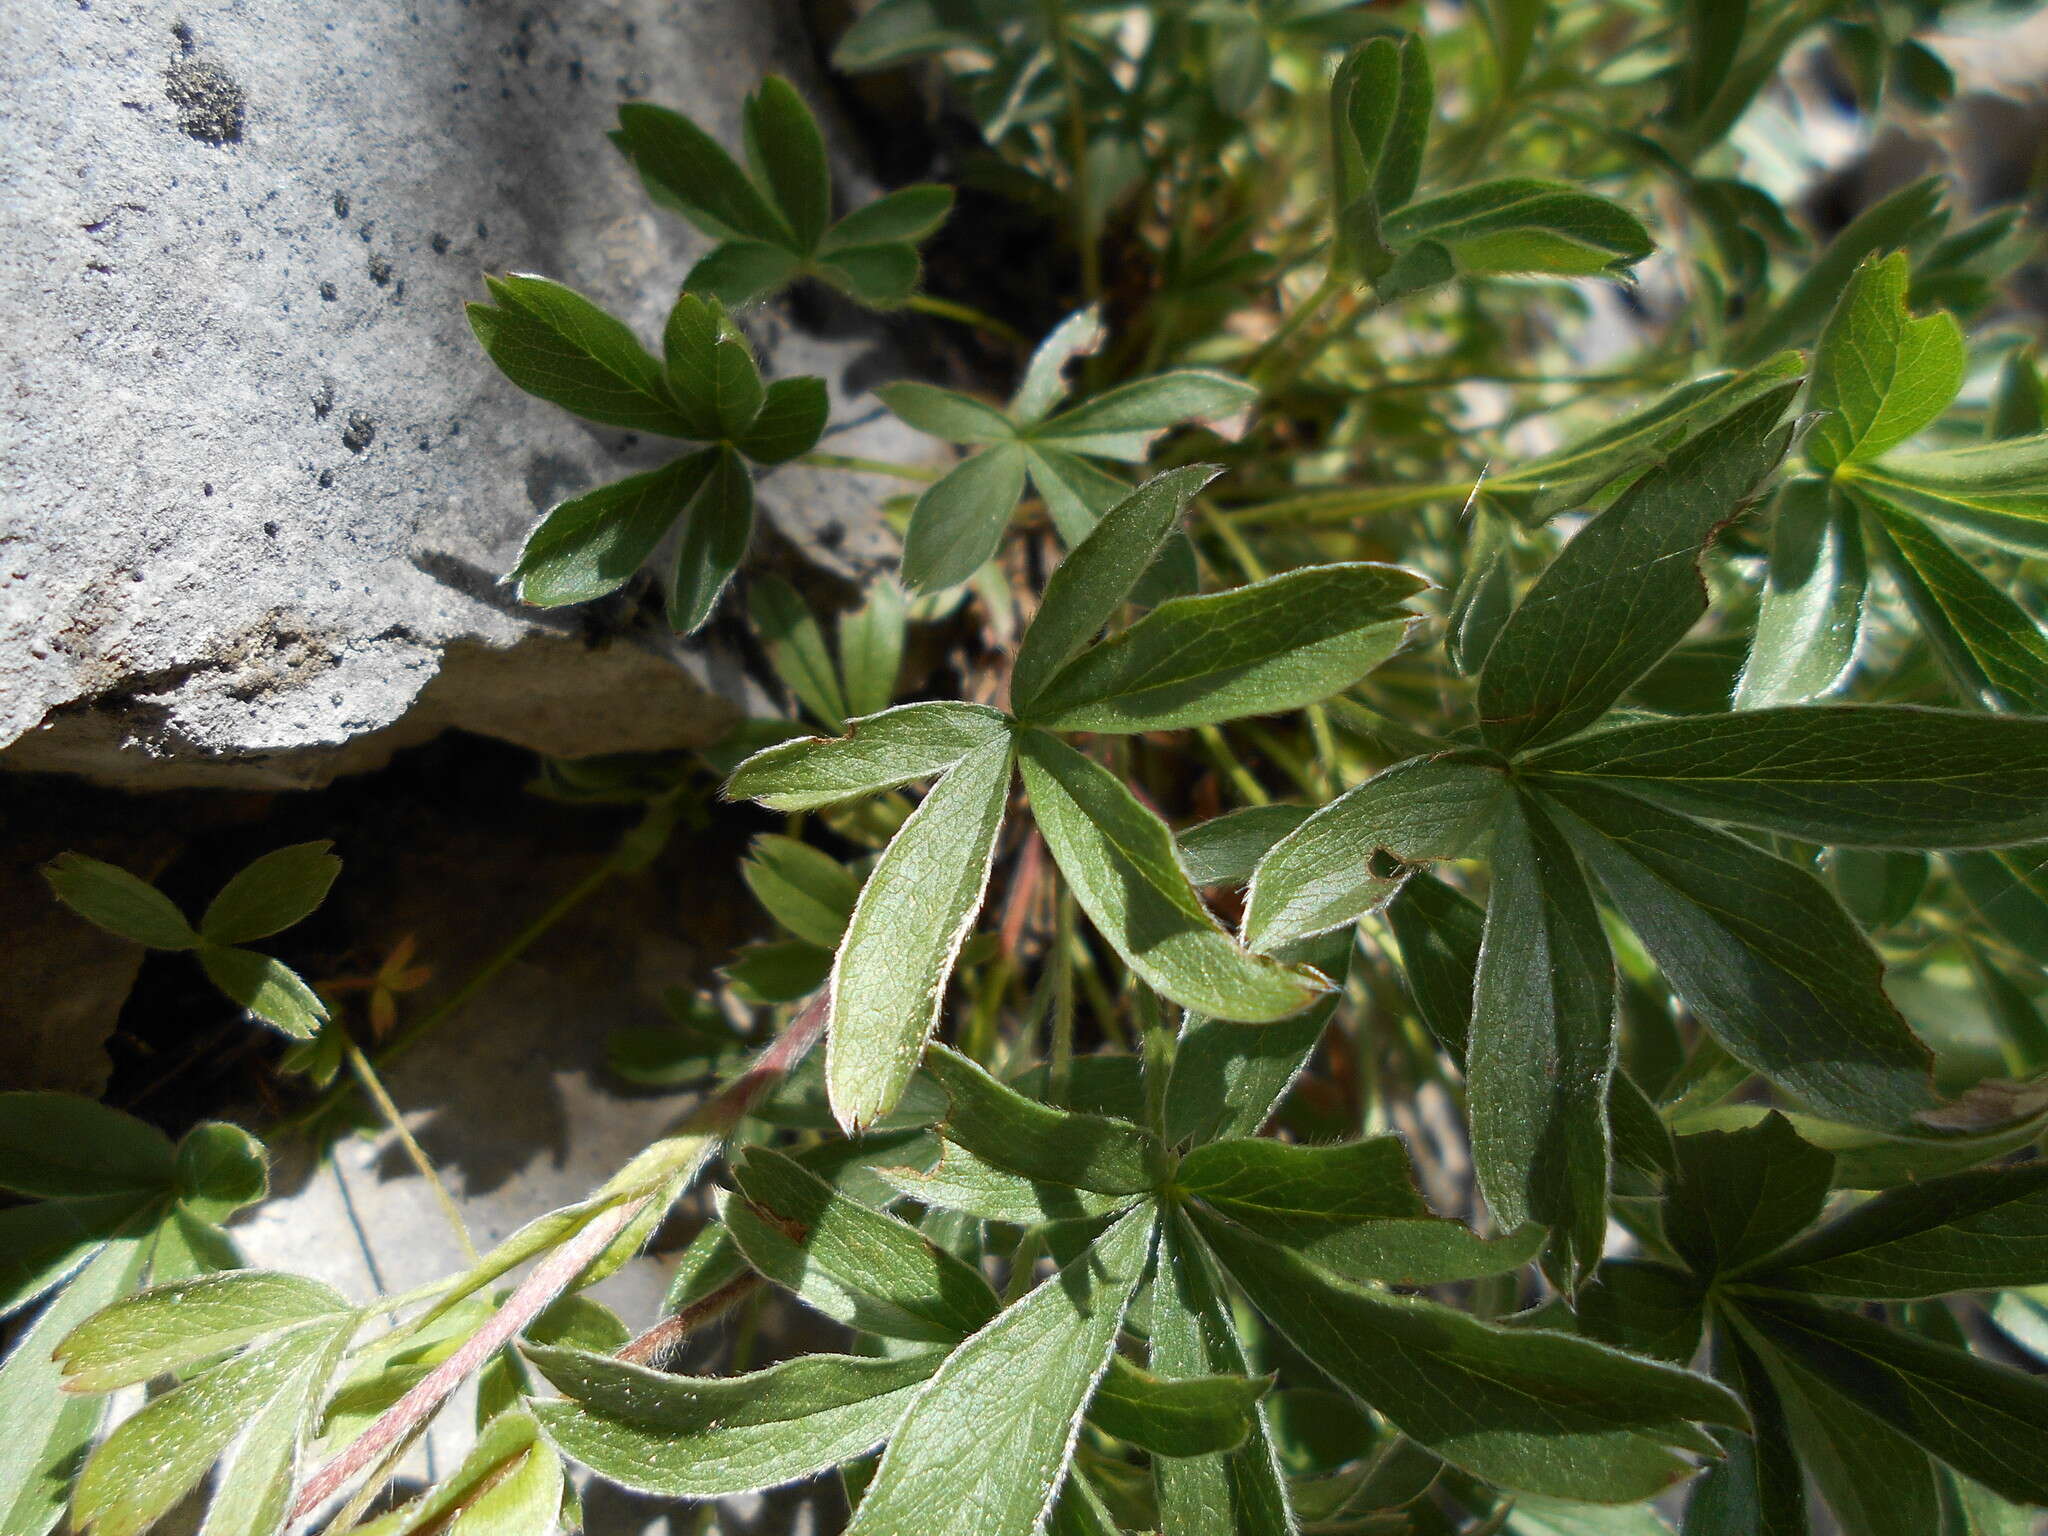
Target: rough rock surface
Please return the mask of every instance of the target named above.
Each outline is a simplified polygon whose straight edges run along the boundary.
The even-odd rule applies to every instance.
[[[71,770],[130,787],[311,785],[453,724],[560,753],[701,743],[730,719],[744,682],[717,647],[680,648],[630,600],[549,615],[519,608],[497,584],[540,509],[564,494],[663,457],[664,446],[581,424],[500,381],[472,341],[460,309],[485,269],[536,270],[579,286],[651,336],[701,239],[650,204],[603,135],[626,96],[676,104],[734,143],[741,97],[770,68],[808,80],[808,51],[785,5],[731,0],[562,0],[545,7],[480,0],[251,6],[238,0],[25,0],[10,10],[0,81],[9,154],[0,160],[0,301],[9,317],[10,384],[0,403],[0,714],[0,766]],[[763,482],[763,506],[793,542],[842,575],[887,555],[875,481],[791,468]],[[833,387],[839,452],[919,452],[859,396],[886,369],[872,330],[839,339],[802,333],[773,313],[751,319],[770,372],[820,371]]]

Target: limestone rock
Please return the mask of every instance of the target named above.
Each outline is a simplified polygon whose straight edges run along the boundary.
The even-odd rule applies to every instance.
[[[315,784],[452,724],[567,754],[696,744],[721,731],[745,687],[735,660],[711,646],[678,647],[630,598],[552,615],[519,607],[497,583],[542,507],[576,489],[661,460],[667,447],[583,424],[505,384],[473,343],[461,311],[486,269],[537,270],[582,288],[652,337],[702,239],[650,203],[604,134],[628,96],[675,104],[735,143],[740,102],[762,72],[780,68],[807,85],[807,46],[781,3],[569,0],[544,8],[487,1],[249,6],[230,0],[26,0],[12,15],[0,79],[10,153],[0,168],[0,301],[9,317],[10,384],[0,401],[0,747],[0,766],[63,769],[130,786]],[[822,372],[834,391],[834,450],[875,455],[921,450],[861,395],[889,371],[871,326],[844,337],[810,336],[773,312],[750,318],[770,373]],[[762,506],[793,544],[841,575],[887,560],[891,542],[873,509],[888,485],[793,467],[762,482]]]

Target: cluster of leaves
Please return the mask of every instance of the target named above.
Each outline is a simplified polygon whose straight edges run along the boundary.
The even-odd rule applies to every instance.
[[[141,1533],[219,1465],[206,1531],[270,1536],[368,1472],[335,1529],[543,1536],[580,1520],[564,1465],[671,1499],[717,1499],[839,1471],[854,1536],[1298,1536],[1298,1532],[1651,1536],[1809,1536],[2020,1536],[2048,1501],[2048,1078],[2048,639],[2038,619],[2048,480],[2041,376],[1995,308],[2027,241],[2010,209],[1954,229],[1935,180],[1898,190],[1811,251],[1775,167],[1803,109],[1780,78],[1817,41],[1868,113],[1937,109],[1953,83],[1917,32],[1942,5],[1479,0],[1475,25],[1424,35],[1420,5],[1214,0],[1193,8],[880,0],[841,39],[842,68],[940,58],[990,151],[973,178],[1065,215],[1087,292],[1019,367],[1006,404],[917,381],[876,391],[905,424],[966,450],[908,508],[903,568],[830,618],[790,584],[753,574],[740,594],[761,654],[809,725],[755,719],[696,760],[555,765],[553,793],[645,804],[664,835],[679,797],[711,783],[784,819],[752,842],[741,874],[782,935],[733,957],[721,998],[678,998],[674,1026],[615,1036],[613,1064],[637,1082],[729,1084],[586,1202],[541,1217],[429,1293],[352,1302],[307,1279],[238,1271],[212,1223],[261,1192],[260,1151],[214,1126],[169,1146],[112,1116],[86,1172],[45,1166],[62,1100],[37,1098],[0,1140],[0,1182],[44,1202],[0,1212],[25,1254],[4,1295],[53,1298],[0,1374],[0,1401],[36,1414],[0,1489],[38,1536],[60,1515],[101,1536]],[[707,620],[746,552],[753,471],[810,453],[830,414],[820,380],[764,381],[729,311],[802,281],[902,304],[950,193],[909,187],[834,222],[823,137],[789,86],[771,79],[745,107],[746,168],[678,114],[629,103],[616,138],[654,195],[715,240],[670,311],[660,359],[589,302],[537,276],[495,279],[476,332],[513,382],[594,422],[706,445],[550,512],[514,573],[528,602],[578,603],[619,589],[681,524],[668,597],[679,630]],[[51,870],[59,896],[103,927],[157,947],[194,949],[230,995],[284,1028],[311,1031],[310,991],[243,945],[312,910],[333,862],[314,844],[252,865],[194,927],[131,876],[69,856]],[[780,1293],[846,1341],[741,1373],[662,1370],[676,1340],[744,1299]],[[637,1339],[579,1286],[624,1264],[722,1146],[713,1212],[680,1255],[664,1321]],[[366,1514],[400,1451],[465,1377],[480,1380],[475,1450],[411,1504]],[[1656,337],[1614,374],[1562,372],[1589,284],[1641,273]],[[150,1384],[147,1405],[99,1441],[99,1394]]]

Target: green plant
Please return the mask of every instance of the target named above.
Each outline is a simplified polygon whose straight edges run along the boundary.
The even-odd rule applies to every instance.
[[[13,1209],[12,1304],[55,1295],[0,1375],[36,1431],[0,1449],[2,1529],[139,1533],[220,1463],[206,1531],[268,1534],[349,1494],[331,1530],[543,1533],[579,1522],[564,1463],[670,1498],[714,1499],[838,1471],[854,1536],[1259,1536],[1351,1532],[1748,1536],[1859,1536],[2017,1536],[2047,1503],[2048,1121],[2048,640],[2038,619],[2048,482],[2041,374],[1998,295],[2033,244],[2011,209],[1954,228],[1937,180],[1902,187],[1812,249],[1762,148],[1787,134],[1783,71],[1820,47],[1870,114],[1937,112],[1953,85],[1920,31],[1944,5],[1483,0],[1474,25],[1425,33],[1421,6],[1217,2],[1191,8],[879,0],[839,42],[849,70],[941,57],[985,144],[963,179],[1061,215],[1081,286],[994,405],[974,390],[898,381],[877,394],[902,421],[971,453],[938,471],[812,454],[829,412],[820,380],[762,380],[740,328],[745,306],[790,283],[824,282],[878,306],[909,299],[944,189],[907,188],[832,224],[822,139],[791,89],[771,80],[746,107],[748,170],[676,113],[629,103],[618,139],[655,195],[710,235],[654,357],[597,307],[538,277],[495,279],[476,332],[513,383],[594,421],[708,445],[550,511],[514,572],[527,601],[568,604],[625,588],[679,521],[671,620],[701,626],[742,564],[756,467],[792,461],[929,482],[903,516],[905,565],[846,604],[754,572],[737,578],[759,652],[813,728],[756,719],[701,756],[550,764],[540,787],[564,800],[644,805],[643,824],[481,976],[722,792],[762,808],[741,875],[781,936],[746,946],[664,1026],[614,1036],[621,1076],[708,1086],[697,1110],[584,1202],[543,1216],[427,1291],[355,1302],[295,1277],[234,1271],[220,1236],[168,1238],[262,1193],[255,1150],[236,1141],[227,1194],[112,1111],[37,1097],[0,1134],[0,1182],[44,1202]],[[60,896],[107,929],[208,963],[316,905],[332,867],[316,844],[258,861],[195,929],[140,881],[70,855],[51,869]],[[665,1369],[693,1331],[773,1295],[842,1329],[846,1347],[705,1377]],[[637,1336],[579,1289],[624,1264],[714,1163],[717,1211],[681,1250],[665,1316]],[[481,1381],[475,1450],[413,1503],[369,1514],[400,1453],[470,1377]],[[458,1011],[477,978],[372,1054],[307,1006],[299,1064],[398,1119],[375,1066]],[[1589,373],[1569,344],[1597,279],[1648,292],[1641,351]],[[166,1386],[99,1443],[96,1391]],[[52,1173],[39,1158],[89,1120],[96,1160]],[[919,307],[1005,340],[1007,321],[929,297]]]

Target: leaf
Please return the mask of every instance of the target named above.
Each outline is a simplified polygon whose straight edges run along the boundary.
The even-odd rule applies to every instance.
[[[2019,346],[2006,354],[1994,385],[1986,427],[1987,441],[1998,441],[2038,434],[2048,427],[2048,396],[2032,348]]]
[[[1789,1299],[1744,1301],[1744,1315],[1767,1334],[1774,1348],[1804,1371],[1821,1378],[1866,1413],[1951,1466],[2008,1499],[2029,1504],[2048,1503],[2048,1458],[2043,1455],[2048,1419],[2048,1381],[1979,1360],[1963,1350],[1929,1342],[1856,1315]]]
[[[1694,1359],[1703,1334],[1705,1290],[1698,1279],[1681,1269],[1641,1259],[1604,1260],[1573,1300],[1580,1332],[1625,1351],[1686,1365]]]
[[[809,108],[787,80],[771,73],[746,100],[743,113],[749,157],[759,182],[770,192],[776,205],[795,236],[799,250],[814,249],[830,221],[831,181],[823,137]]]
[[[2048,637],[2031,615],[1926,527],[1879,502],[1865,501],[1865,529],[1873,549],[1891,573],[1933,651],[1964,697],[1998,707],[2048,713]]]
[[[818,257],[817,275],[870,309],[891,309],[908,302],[915,290],[920,274],[920,262],[914,247],[901,243],[835,248],[831,254]]]
[[[731,1166],[731,1176],[743,1199],[727,1203],[727,1224],[735,1241],[753,1266],[821,1310],[864,1331],[897,1338],[953,1343],[987,1323],[999,1309],[998,1299],[981,1274],[898,1219],[863,1206],[793,1160],[763,1147],[754,1147]]]
[[[1355,143],[1362,174],[1357,192],[1369,192],[1380,216],[1391,214],[1411,199],[1418,184],[1434,106],[1434,85],[1427,48],[1421,36],[1406,32],[1398,38],[1371,38],[1358,52],[1348,92],[1333,98],[1333,106],[1342,111]],[[1340,191],[1340,205],[1348,200]]]
[[[1097,306],[1092,305],[1067,317],[1051,330],[1034,351],[1018,389],[1009,406],[1009,418],[1022,426],[1036,425],[1072,388],[1065,371],[1075,359],[1098,352],[1108,336]]]
[[[1582,276],[1623,272],[1650,254],[1655,244],[1637,217],[1616,203],[1569,185],[1525,178],[1510,178],[1475,184],[1410,205],[1385,221],[1386,238],[1398,248],[1426,242],[1448,252],[1458,271],[1470,274],[1525,273]]]
[[[1387,908],[1387,918],[1400,949],[1403,969],[1418,1015],[1442,1047],[1461,1063],[1466,1052],[1478,958],[1483,940],[1484,910],[1447,885],[1425,873],[1411,877]]]
[[[538,276],[513,274],[485,279],[498,308],[472,303],[467,310],[472,330],[498,367],[519,388],[589,420],[626,429],[682,437],[692,436],[691,425],[670,395],[661,364],[643,348],[628,327],[574,291]]]
[[[1016,438],[1016,429],[1001,409],[959,392],[915,381],[901,381],[878,387],[874,392],[888,410],[914,429],[945,441],[970,445],[1003,444]]]
[[[529,1346],[523,1352],[568,1401],[535,1401],[532,1408],[550,1438],[566,1454],[609,1480],[635,1490],[675,1497],[707,1498],[754,1491],[808,1476],[867,1452],[893,1432],[915,1392],[940,1361],[936,1351],[886,1360],[813,1353],[748,1375],[726,1378],[684,1378],[573,1349]]]
[[[214,985],[249,1013],[294,1038],[310,1039],[329,1016],[326,1005],[295,971],[277,959],[244,949],[209,945],[200,951],[201,966]]]
[[[1195,466],[1154,477],[1108,510],[1048,579],[1040,606],[1018,650],[1011,678],[1013,707],[1027,716],[1043,691],[1098,634],[1130,596],[1193,499],[1220,472],[1211,466]]]
[[[689,412],[696,430],[690,435],[713,439],[734,439],[747,432],[766,400],[764,385],[750,349],[717,300],[708,301],[686,292],[677,299],[664,330],[665,370],[676,400]]]
[[[1640,722],[1592,733],[1535,754],[1525,765],[1542,785],[1594,780],[1689,815],[1768,830],[1828,845],[1935,849],[2006,846],[2048,837],[2048,720],[1902,705],[1842,704],[1788,707]]]
[[[1030,1099],[1002,1084],[969,1059],[942,1045],[927,1050],[925,1068],[947,1094],[951,1106],[939,1132],[978,1159],[1024,1179],[1118,1195],[1136,1193],[1153,1187],[1160,1150],[1153,1137],[1126,1121],[1062,1109]]]
[[[1111,1214],[1127,1203],[1127,1195],[1106,1195],[1047,1180],[1035,1180],[996,1166],[955,1144],[946,1146],[938,1162],[926,1171],[882,1166],[876,1172],[897,1191],[926,1206],[1024,1227],[1056,1221],[1071,1221]],[[998,1119],[997,1124],[1015,1123]]]
[[[778,676],[814,716],[834,730],[842,730],[850,712],[821,627],[800,594],[788,582],[766,575],[752,582],[747,593],[749,616]]]
[[[520,600],[544,608],[594,600],[619,589],[639,571],[671,526],[687,508],[717,461],[717,449],[696,451],[659,469],[606,485],[555,506],[529,536],[511,576]]]
[[[719,969],[743,1001],[759,1005],[797,1001],[810,996],[829,981],[834,952],[799,939],[784,942],[743,945],[734,959]]]
[[[1664,1234],[1674,1250],[1701,1279],[1741,1272],[1793,1239],[1816,1219],[1829,1195],[1834,1158],[1803,1140],[1783,1116],[1772,1112],[1755,1126],[1732,1132],[1706,1132],[1677,1138],[1680,1173],[1666,1197]]]
[[[1524,791],[1504,802],[1490,859],[1493,879],[1475,985],[1466,1067],[1473,1164],[1480,1189],[1500,1226],[1511,1231],[1533,1220],[1552,1229],[1554,1256],[1571,1288],[1597,1264],[1604,1242],[1610,1162],[1606,1099],[1618,1052],[1615,968],[1585,874],[1556,828]]]
[[[1612,1504],[1649,1497],[1687,1474],[1689,1467],[1659,1442],[1691,1443],[1679,1426],[1687,1419],[1741,1425],[1745,1419],[1738,1402],[1719,1385],[1672,1366],[1635,1358],[1578,1336],[1489,1324],[1429,1302],[1379,1294],[1329,1278],[1303,1259],[1219,1220],[1196,1213],[1193,1222],[1234,1279],[1274,1327],[1332,1378],[1412,1438],[1473,1475],[1518,1490]]]
[[[1735,518],[1782,457],[1791,437],[1778,423],[1794,387],[1784,384],[1700,433],[1638,479],[1613,505],[1589,522],[1551,563],[1500,631],[1478,682],[1478,709],[1488,744],[1505,753],[1566,737],[1591,723],[1685,636],[1706,610],[1707,594],[1696,560],[1721,526]]]
[[[1025,460],[1030,485],[1044,501],[1047,512],[1061,539],[1071,547],[1085,539],[1103,514],[1130,495],[1131,487],[1123,480],[1076,454],[1044,444],[1026,443]],[[1152,571],[1157,572],[1182,547],[1192,554],[1184,533],[1169,536]],[[1177,593],[1149,593],[1155,581],[1151,573],[1133,590],[1132,602],[1148,603]],[[1192,582],[1179,590],[1193,590]]]
[[[1804,1473],[1791,1444],[1782,1400],[1761,1362],[1736,1328],[1722,1325],[1716,1329],[1713,1349],[1714,1375],[1730,1384],[1742,1396],[1754,1426],[1752,1435],[1723,1434],[1725,1458],[1709,1466],[1691,1488],[1684,1524],[1684,1536],[1809,1536]]]
[[[821,254],[829,254],[838,249],[917,242],[934,233],[951,212],[955,197],[954,188],[940,184],[920,183],[894,190],[849,213],[828,231],[818,247]]]
[[[1823,254],[1811,264],[1776,307],[1758,319],[1731,350],[1729,361],[1737,367],[1750,366],[1788,348],[1803,347],[1818,333],[1865,258],[1877,253],[1909,247],[1922,233],[1939,226],[1942,179],[1931,176],[1910,184],[1864,210],[1835,237]]]
[[[140,1226],[152,1206],[162,1209],[162,1195],[137,1191],[119,1194],[44,1201],[0,1209],[0,1317],[20,1310],[61,1284],[123,1230]]]
[[[1685,45],[1678,52],[1671,101],[1666,114],[1675,123],[1690,123],[1700,118],[1726,82],[1739,54],[1749,15],[1749,0],[1682,0]]]
[[[640,102],[627,102],[620,109],[622,146],[648,182],[713,238],[742,238],[793,248],[795,234],[729,154],[691,120],[672,110]]]
[[[2048,553],[2048,433],[1959,449],[1892,455],[1877,464],[1855,464],[1848,478],[1855,488],[1895,509],[2027,556]]]
[[[1377,1136],[1332,1146],[1297,1146],[1266,1139],[1219,1140],[1192,1150],[1183,1161],[1175,1182],[1185,1192],[1258,1236],[1294,1251],[1336,1277],[1409,1286],[1427,1285],[1508,1272],[1526,1262],[1542,1244],[1544,1234],[1534,1229],[1496,1240],[1482,1239],[1460,1223],[1435,1217],[1414,1187],[1405,1148],[1396,1136]]]
[[[286,846],[257,859],[230,879],[206,910],[199,927],[206,940],[215,944],[239,944],[266,937],[300,922],[320,906],[341,870],[341,861],[331,853],[331,839]]]
[[[1051,443],[1070,452],[1141,463],[1154,436],[1184,422],[1210,420],[1253,405],[1259,396],[1256,388],[1247,382],[1213,370],[1181,369],[1130,382],[1107,391],[1034,427],[1028,434],[1032,442]]]
[[[883,792],[947,772],[969,754],[1007,736],[1008,721],[997,711],[959,701],[935,701],[901,706],[848,722],[848,734],[840,738],[803,737],[771,746],[744,760],[723,789],[728,798],[757,800],[775,811],[803,811]]]
[[[116,1237],[56,1296],[35,1321],[19,1333],[12,1352],[0,1366],[0,1420],[8,1431],[0,1446],[0,1528],[13,1536],[42,1536],[55,1525],[68,1498],[71,1482],[106,1413],[105,1401],[71,1395],[60,1390],[60,1373],[53,1353],[59,1338],[137,1283],[147,1259],[148,1245],[143,1237]]]
[[[1854,1125],[1897,1128],[1930,1103],[1929,1056],[1882,990],[1882,964],[1848,915],[1812,876],[1736,838],[1623,795],[1581,786],[1548,797],[1563,809],[1562,829],[1601,882],[1675,991],[1730,1054],[1832,1118]]]
[[[905,541],[902,572],[905,583],[920,592],[938,591],[966,582],[998,549],[1003,531],[1023,491],[1025,462],[1022,449],[1010,443],[999,443],[963,461],[925,491],[915,503]]]
[[[1070,1463],[1079,1419],[1110,1357],[1130,1297],[1151,1256],[1154,1216],[1148,1209],[1126,1215],[1077,1259],[1041,1284],[953,1352],[915,1399],[847,1529],[847,1536],[926,1536],[941,1529],[962,1536],[1033,1536],[1050,1510]]]
[[[1181,860],[1192,882],[1199,887],[1245,884],[1251,879],[1259,863],[1273,847],[1312,815],[1310,807],[1276,803],[1240,808],[1181,831],[1175,838]]]
[[[893,579],[883,575],[869,584],[861,607],[841,613],[837,628],[839,654],[849,716],[866,716],[886,710],[894,696],[902,662],[907,624],[907,603]]]
[[[784,929],[828,951],[838,945],[862,884],[850,870],[826,853],[786,836],[765,833],[755,839],[740,871],[754,895]]]
[[[1504,96],[1512,93],[1523,75],[1545,9],[1540,0],[1484,0],[1480,7],[1497,62],[1499,91]]]
[[[937,1020],[953,965],[980,907],[1008,799],[1013,757],[1013,744],[1006,734],[973,749],[941,778],[899,830],[865,882],[834,964],[826,1065],[833,1114],[849,1135],[874,1124],[897,1105]]]
[[[79,1475],[72,1496],[72,1525],[91,1536],[136,1536],[175,1507],[225,1451],[229,1458],[215,1489],[215,1509],[207,1526],[240,1536],[276,1531],[286,1516],[297,1456],[359,1315],[344,1311],[287,1330],[157,1398],[121,1424],[97,1447]]]
[[[221,1122],[203,1122],[187,1133],[177,1146],[176,1190],[181,1205],[205,1221],[222,1221],[238,1211],[263,1200],[270,1188],[264,1144],[237,1126]]]
[[[68,1391],[103,1392],[139,1383],[283,1329],[295,1328],[353,1313],[345,1299],[321,1282],[280,1272],[238,1270],[155,1287],[106,1308],[65,1336],[56,1349]]]
[[[2037,847],[1988,853],[1950,855],[1946,863],[1981,918],[2008,943],[2035,960],[2048,964],[2048,848]]]
[[[183,951],[198,946],[199,936],[167,896],[121,867],[74,852],[62,853],[42,867],[43,876],[60,902],[105,931],[152,948]]]
[[[736,450],[722,443],[715,451],[716,457],[687,509],[683,535],[668,589],[669,624],[680,634],[691,633],[705,622],[744,555],[753,530],[754,500],[751,479]]]
[[[1778,1290],[1864,1299],[1901,1300],[2048,1283],[2048,1163],[1978,1170],[1889,1189],[1775,1254],[1756,1283]]]
[[[718,245],[692,265],[683,282],[687,294],[708,297],[731,309],[740,309],[762,301],[796,278],[803,268],[799,257],[783,246],[755,240],[731,240]]]
[[[1396,567],[1360,562],[1309,567],[1222,593],[1171,599],[1128,628],[1078,655],[1036,693],[1022,719],[1051,729],[1128,732],[1185,728],[1249,715],[1278,713],[1322,700],[1352,685],[1392,654],[1418,620],[1402,603],[1428,586],[1424,578]]]
[[[363,1536],[548,1536],[556,1530],[565,1487],[560,1458],[541,1438],[537,1422],[525,1412],[497,1414],[483,1425],[473,1446],[455,1471],[438,1481],[426,1495],[379,1519],[355,1528]]]
[[[1874,459],[1920,432],[1945,410],[1961,388],[1968,358],[1962,334],[1953,316],[1940,312],[1914,319],[1907,308],[1908,262],[1903,251],[1866,261],[1852,277],[1822,334],[1815,355],[1811,407],[1830,414],[1816,425],[1805,446],[1810,459],[1822,469]]]
[[[1293,1536],[1297,1528],[1262,1406],[1255,1409],[1247,1443],[1222,1455],[1193,1458],[1159,1457],[1152,1463],[1163,1536]],[[1162,1223],[1160,1263],[1151,1292],[1150,1362],[1152,1370],[1167,1380],[1197,1379],[1219,1373],[1241,1376],[1247,1368],[1236,1325],[1209,1260],[1188,1229],[1185,1216],[1177,1212]]]
[[[1114,775],[1043,732],[1029,731],[1020,738],[1021,764],[1034,818],[1060,870],[1098,931],[1148,985],[1176,1002],[1211,1016],[1260,1023],[1287,1017],[1312,1003],[1327,986],[1316,973],[1247,952],[1233,941],[1197,896],[1178,860],[1171,833]]]
[[[175,1165],[173,1146],[156,1128],[92,1099],[54,1092],[20,1091],[0,1093],[0,1188],[35,1198],[55,1198],[136,1192],[165,1193],[174,1185]]]
[[[812,450],[822,435],[830,413],[829,395],[824,380],[813,375],[778,379],[766,385],[760,408],[749,426],[733,439],[734,446],[752,462],[765,466],[781,464]]]
[[[1087,1417],[1099,1430],[1157,1456],[1188,1457],[1230,1451],[1245,1443],[1258,1421],[1258,1404],[1272,1385],[1273,1377],[1250,1379],[1236,1373],[1173,1378],[1156,1376],[1114,1356],[1090,1400]]]
[[[1801,476],[1780,486],[1772,517],[1770,550],[1754,639],[1732,705],[1738,710],[1805,702],[1825,696],[1840,687],[1855,663],[1869,583],[1865,547],[1855,509],[1824,482]]]
[[[1246,944],[1260,951],[1357,921],[1392,898],[1407,875],[1406,865],[1465,856],[1475,851],[1488,834],[1507,784],[1503,774],[1486,764],[1446,756],[1410,759],[1387,769],[1320,808],[1262,858],[1252,878],[1243,926]]]

